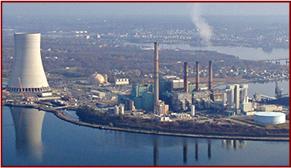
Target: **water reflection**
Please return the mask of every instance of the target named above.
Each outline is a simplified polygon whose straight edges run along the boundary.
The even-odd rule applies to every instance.
[[[208,155],[208,160],[212,159],[211,158],[211,140],[208,139],[207,151]]]
[[[236,150],[239,149],[244,149],[242,148],[246,147],[246,141],[242,140],[221,140],[222,148],[226,148],[227,150],[232,149]],[[159,139],[160,138],[157,137],[153,138],[153,165],[155,166],[159,165],[159,149],[164,147],[163,146],[162,144],[160,147]],[[176,144],[178,145],[182,145],[182,152],[183,164],[186,165],[188,164],[188,146],[192,144],[193,141],[190,138],[188,142],[187,139],[184,139],[183,138],[182,144]],[[211,160],[212,156],[212,141],[211,139],[207,139],[207,148],[201,150],[207,150],[207,156],[208,160]],[[201,152],[199,152],[199,143],[198,144],[199,139],[195,139],[195,149],[194,147],[195,160],[196,162],[199,161],[199,154],[203,153],[203,151]],[[200,143],[203,144],[206,142],[201,141]]]
[[[41,162],[42,160],[43,151],[42,136],[42,128],[44,116],[45,112],[34,109],[27,108],[13,107],[10,109],[13,120],[15,132],[16,142],[16,147],[17,155],[25,160],[29,159],[37,162]]]
[[[159,141],[158,143],[158,138],[154,138],[153,142],[154,140],[153,147],[153,164],[155,167],[158,163],[159,159],[159,147],[158,149],[159,143],[158,145]]]
[[[195,160],[198,161],[199,157],[199,152],[198,154],[199,148],[197,140],[195,140]]]
[[[246,147],[246,141],[242,140],[224,140],[220,141],[222,142],[222,147],[227,149],[228,150],[232,149],[235,150],[236,150],[238,146],[239,149],[242,149]]]
[[[183,162],[185,166],[187,163],[187,155],[188,151],[187,153],[188,149],[186,140],[184,140],[183,145]]]
[[[3,141],[4,165],[10,166],[21,165],[56,165],[60,166],[75,165],[85,165],[96,166],[109,165],[113,166],[120,165],[128,166],[137,165],[143,166],[148,165],[174,165],[178,166],[185,165],[287,165],[289,156],[288,150],[289,142],[244,141],[234,140],[225,140],[198,138],[191,138],[168,136],[148,135],[96,129],[84,127],[80,127],[64,121],[60,120],[52,114],[46,114],[44,119],[44,112],[32,109],[12,108],[4,107],[3,120]],[[11,127],[14,122],[15,128]],[[239,156],[243,156],[242,160]],[[15,138],[13,135],[15,131]]]

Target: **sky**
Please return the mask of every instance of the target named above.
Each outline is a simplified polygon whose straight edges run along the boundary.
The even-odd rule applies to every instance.
[[[4,3],[3,8],[3,12],[4,16],[9,15],[35,16],[40,15],[62,16],[65,15],[75,16],[82,15],[97,15],[101,16],[120,15],[149,15],[147,16],[170,15],[185,16],[191,13],[193,3]],[[201,3],[199,4],[202,15],[288,15],[289,11],[288,3]]]

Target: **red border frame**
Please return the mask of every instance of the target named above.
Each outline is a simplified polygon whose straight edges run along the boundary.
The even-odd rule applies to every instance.
[[[0,81],[1,85],[1,91],[0,95],[1,99],[1,125],[0,123],[1,131],[1,137],[0,135],[1,140],[0,151],[1,149],[0,157],[1,155],[0,159],[1,167],[17,167],[15,166],[3,166],[2,159],[3,161],[2,152],[2,144],[3,146],[2,139],[2,112],[3,108],[2,103],[2,69],[3,65],[2,58],[2,46],[3,48],[2,40],[3,26],[2,28],[3,14],[3,4],[12,3],[192,3],[196,2],[201,3],[288,3],[289,5],[289,61],[290,63],[291,47],[290,40],[291,34],[290,36],[291,29],[290,24],[291,20],[290,15],[291,17],[291,1],[286,1],[282,0],[278,1],[273,0],[269,1],[262,1],[258,0],[250,1],[245,0],[241,1],[236,1],[216,0],[218,1],[212,0],[207,0],[203,1],[199,0],[196,1],[190,0],[189,1],[185,0],[177,1],[179,0],[143,0],[139,1],[135,0],[108,0],[110,1],[102,0],[98,1],[94,0],[90,1],[90,0],[81,1],[79,0],[73,1],[67,0],[69,1],[63,0],[59,1],[55,0],[48,1],[46,0],[42,1],[38,0],[38,1],[29,0],[25,1],[17,0],[10,0],[12,1],[6,0],[0,0],[1,2],[1,31],[0,35],[1,39],[1,55],[0,59],[1,63],[1,77]],[[291,167],[290,161],[291,159],[290,153],[291,149],[290,142],[289,140],[289,160],[288,166],[230,166],[232,165],[226,166],[182,166],[185,167],[275,167]],[[19,167],[155,167],[153,166],[16,166]],[[160,167],[181,167],[179,166],[157,166]],[[289,123],[289,138],[290,140],[290,128],[291,128]],[[291,84],[290,83],[290,78],[289,80],[289,88],[290,88]],[[289,70],[289,77],[290,75],[290,68]],[[291,92],[289,89],[289,90],[289,96]],[[289,63],[289,68],[291,67]],[[289,98],[289,103],[291,102]]]

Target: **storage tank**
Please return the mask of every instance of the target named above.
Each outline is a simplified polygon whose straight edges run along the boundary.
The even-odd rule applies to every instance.
[[[42,62],[40,48],[41,50],[40,43],[41,37],[40,33],[14,33],[14,57],[13,61],[12,72],[8,84],[8,90],[16,92],[39,92],[46,91],[50,90],[49,87],[46,76],[44,71]]]
[[[107,82],[104,76],[103,75],[96,72],[96,74],[95,72],[92,76],[91,74],[91,83],[93,84],[97,84],[98,85],[103,84]]]
[[[266,125],[269,124],[278,124],[285,123],[286,121],[286,114],[279,112],[256,112],[254,115],[254,121],[258,123]]]
[[[193,118],[195,115],[195,105],[191,105],[191,114]]]

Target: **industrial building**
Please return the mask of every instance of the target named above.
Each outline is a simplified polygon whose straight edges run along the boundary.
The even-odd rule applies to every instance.
[[[103,75],[97,72],[95,72],[95,73],[91,75],[90,80],[93,85],[99,85],[97,86],[103,85],[107,83],[108,83],[108,78],[106,74]]]
[[[214,89],[213,80],[213,63],[210,59],[208,66],[208,82],[203,84],[200,83],[200,66],[198,61],[196,61],[195,68],[196,70],[195,83],[188,81],[188,62],[183,62],[183,73],[182,77],[171,75],[159,76],[159,46],[156,41],[154,44],[154,67],[153,76],[154,84],[133,84],[132,87],[131,95],[123,95],[119,96],[119,102],[125,104],[125,109],[132,109],[133,105],[137,109],[142,109],[148,112],[152,111],[158,115],[164,114],[164,110],[168,110],[179,113],[188,112],[194,116],[196,110],[210,109],[215,112],[229,112],[232,114],[240,114],[242,111],[245,114],[250,114],[254,112],[254,106],[252,102],[249,102],[248,93],[248,84],[239,84],[227,85],[225,89]]]
[[[118,95],[118,102],[124,104],[125,106],[125,110],[132,111],[133,111],[136,109],[142,109],[148,112],[152,112],[153,111],[154,101],[153,87],[152,84],[133,84],[132,88],[131,93],[130,95]]]
[[[253,104],[248,101],[248,86],[247,84],[243,84],[239,85],[240,84],[233,84],[235,85],[230,85],[226,86],[224,98],[224,103],[226,103],[226,108],[229,110],[231,110],[237,114],[238,114],[241,112],[248,112],[253,110],[252,105]]]
[[[128,85],[129,83],[129,79],[127,78],[115,78],[114,80],[114,84],[117,85]]]
[[[115,105],[114,107],[114,111],[115,115],[124,115],[125,109],[124,110],[124,105],[122,104],[118,104],[120,105]]]
[[[45,73],[42,62],[41,55],[40,47],[41,43],[41,37],[40,33],[14,33],[14,55],[12,68],[12,72],[8,82],[7,90],[15,92],[40,92],[49,91],[50,89]]]
[[[266,105],[257,105],[256,108],[257,111],[265,111],[274,112],[278,112],[283,110],[283,107],[278,105],[270,104]]]

